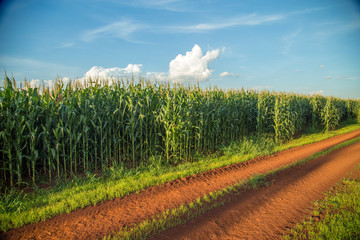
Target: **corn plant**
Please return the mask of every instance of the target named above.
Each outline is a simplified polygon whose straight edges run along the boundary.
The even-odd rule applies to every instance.
[[[327,99],[326,104],[321,114],[322,120],[326,131],[333,130],[339,125],[339,121],[341,117],[341,111],[337,106],[337,101],[335,98],[331,97]]]
[[[280,93],[260,92],[241,90],[222,90],[217,87],[202,89],[198,86],[183,86],[179,84],[161,83],[154,83],[140,78],[138,82],[133,79],[104,79],[94,78],[84,82],[74,81],[65,86],[59,78],[53,88],[30,88],[30,84],[24,81],[24,88],[17,88],[16,81],[5,76],[4,86],[0,88],[0,154],[1,182],[11,186],[22,183],[26,178],[35,183],[40,176],[46,176],[50,181],[56,177],[103,171],[110,167],[121,164],[130,168],[154,162],[170,164],[195,160],[198,155],[215,153],[222,146],[254,134],[266,134],[273,137],[278,141],[286,141],[310,127],[328,130],[334,129],[343,120],[360,117],[360,100],[346,100],[330,97]]]

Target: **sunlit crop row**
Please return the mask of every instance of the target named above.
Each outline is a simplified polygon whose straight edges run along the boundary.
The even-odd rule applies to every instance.
[[[3,184],[14,185],[30,178],[35,182],[41,175],[50,180],[58,176],[101,171],[109,167],[121,164],[132,167],[160,162],[170,164],[194,160],[195,156],[215,152],[223,145],[251,134],[267,134],[279,141],[286,141],[309,127],[327,130],[335,129],[340,121],[350,118],[358,118],[360,102],[356,100],[344,100],[332,97],[317,96],[237,90],[202,89],[195,86],[188,86],[154,83],[140,79],[127,81],[116,80],[90,81],[85,84],[74,83],[64,86],[59,79],[53,88],[30,88],[29,84],[25,83],[25,88],[16,88],[15,80],[5,77],[5,84],[0,91],[0,158],[1,180]]]

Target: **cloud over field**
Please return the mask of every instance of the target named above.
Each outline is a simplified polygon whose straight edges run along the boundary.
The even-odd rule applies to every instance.
[[[236,77],[239,75],[232,73],[226,72],[222,72],[220,75],[220,77]]]
[[[86,79],[90,77],[93,78],[99,78],[103,79],[112,78],[118,78],[127,77],[133,75],[138,75],[142,72],[141,71],[142,64],[128,64],[128,66],[124,68],[114,67],[110,68],[106,68],[99,66],[93,66],[89,71],[85,73],[84,78]]]
[[[83,34],[82,39],[83,41],[88,42],[98,38],[105,37],[110,37],[119,38],[125,40],[130,41],[131,35],[132,34],[142,28],[144,27],[140,24],[136,24],[131,21],[127,20],[123,20],[121,21],[115,22],[86,32]]]
[[[31,79],[31,81],[29,83],[30,87],[33,88],[38,88],[49,87],[50,89],[54,87],[55,83],[59,80],[58,84],[59,83],[62,83],[64,87],[65,86],[70,83],[71,79],[66,77],[63,78],[59,77],[55,80],[47,80]],[[28,86],[23,86],[26,87]]]
[[[37,88],[41,87],[41,81],[38,79],[32,79],[30,82],[30,87],[33,88]]]
[[[107,68],[99,66],[94,66],[87,72],[85,74],[83,79],[94,78],[99,78],[103,79],[108,78],[122,78],[124,77],[145,75],[147,77],[161,81],[185,82],[196,81],[203,81],[208,79],[212,74],[213,70],[209,68],[209,63],[213,61],[219,57],[220,53],[219,49],[209,51],[208,50],[204,56],[201,49],[196,43],[191,51],[187,51],[185,55],[179,54],[169,63],[169,72],[150,72],[142,73],[142,64],[128,64],[128,66],[124,68],[117,67]],[[234,75],[228,72],[229,76],[233,76]]]
[[[312,91],[311,90],[310,95],[319,95],[323,96],[324,94],[324,90],[320,90],[316,91]]]
[[[52,88],[54,85],[54,81],[52,80],[44,80],[42,81],[38,79],[32,79],[30,82],[30,87],[33,88],[40,88],[44,86],[45,87],[47,87]]]
[[[220,51],[219,49],[208,51],[204,56],[201,49],[196,43],[190,52],[189,50],[185,55],[180,54],[174,59],[170,62],[169,67],[169,78],[174,81],[180,81],[180,82],[193,80],[198,81],[202,81],[207,79],[212,75],[213,70],[209,69],[209,63],[218,58]]]

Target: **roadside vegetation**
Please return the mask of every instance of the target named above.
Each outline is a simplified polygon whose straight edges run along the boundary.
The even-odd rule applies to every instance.
[[[356,169],[347,177],[343,179],[328,193],[324,199],[315,202],[315,206],[311,215],[306,218],[303,222],[298,224],[287,234],[283,237],[284,240],[297,239],[360,239],[360,166],[359,164]]]
[[[17,88],[14,80],[5,76],[5,86],[0,88],[0,168],[1,174],[0,229],[4,231],[30,223],[37,222],[56,215],[118,197],[172,180],[208,170],[248,160],[260,156],[317,141],[336,135],[356,130],[360,127],[357,121],[360,111],[360,100],[345,100],[329,97],[238,90],[202,89],[198,87],[151,83],[140,79],[138,83],[134,81],[106,80],[96,79],[85,83],[73,82],[65,87],[59,79],[53,88],[32,88],[25,82],[25,88]],[[339,127],[345,121],[347,126],[338,130],[330,131]],[[302,137],[288,143],[288,141],[305,133]]]
[[[125,227],[117,233],[105,237],[103,238],[109,240],[132,239],[144,239],[153,236],[170,228],[184,223],[199,216],[209,210],[222,206],[231,201],[233,195],[237,196],[247,189],[252,189],[270,186],[273,182],[272,178],[277,174],[293,167],[304,164],[312,160],[326,155],[336,150],[360,141],[360,137],[342,143],[321,152],[314,154],[307,158],[286,166],[269,172],[264,174],[259,174],[217,191],[212,192],[201,197],[188,204],[182,205],[176,208],[168,210],[142,222],[132,227]],[[358,200],[360,196],[360,164],[357,170],[358,173],[357,178],[347,179],[343,180],[340,184],[346,184],[346,193],[342,195],[330,196],[326,201],[318,203],[314,214],[319,215],[319,212],[328,212],[330,216],[328,220],[318,226],[314,226],[314,219],[299,225],[292,231],[292,236],[288,235],[283,238],[286,239],[317,239],[357,239],[360,235],[360,219],[359,210],[360,204]],[[341,215],[334,218],[330,215],[336,213],[340,210],[343,211]],[[322,229],[316,235],[314,232],[315,228],[317,230]],[[325,226],[328,222],[332,222],[330,226]],[[330,205],[333,212],[328,211]],[[305,228],[309,233],[304,233]],[[357,191],[355,194],[350,191]],[[339,235],[334,235],[335,231]],[[336,207],[332,206],[336,203]],[[346,221],[354,221],[349,223]],[[339,236],[334,238],[333,236]]]
[[[67,213],[79,208],[91,205],[95,205],[100,202],[106,200],[124,196],[148,187],[158,185],[173,180],[209,170],[249,160],[259,156],[271,154],[276,152],[310,143],[320,141],[333,136],[350,132],[360,129],[360,124],[350,124],[337,130],[319,134],[321,133],[304,134],[302,137],[289,142],[277,145],[275,141],[268,138],[254,137],[245,138],[241,141],[235,142],[229,146],[222,149],[222,156],[212,156],[204,157],[195,162],[184,163],[175,166],[167,165],[156,165],[127,169],[123,167],[108,169],[103,175],[99,176],[93,174],[82,177],[78,177],[74,176],[71,180],[63,180],[59,179],[53,187],[49,188],[36,188],[33,192],[27,193],[14,189],[10,190],[1,196],[0,207],[0,229],[3,231],[22,226],[29,223],[37,222],[62,213]]]
[[[298,95],[294,94],[247,91],[241,90],[202,89],[198,87],[154,83],[140,79],[138,83],[133,80],[124,82],[117,79],[98,79],[71,83],[65,86],[59,78],[53,88],[32,88],[25,82],[25,88],[17,88],[15,79],[10,79],[5,75],[5,86],[0,88],[0,136],[1,176],[0,181],[2,186],[22,186],[30,183],[37,184],[40,180],[50,182],[57,178],[83,174],[105,172],[108,168],[123,166],[129,169],[152,163],[174,165],[181,163],[196,161],[199,156],[214,154],[219,151],[220,147],[252,135],[268,135],[277,142],[285,142],[302,133],[308,128],[334,130],[343,120],[359,118],[360,100],[345,100],[332,97]]]

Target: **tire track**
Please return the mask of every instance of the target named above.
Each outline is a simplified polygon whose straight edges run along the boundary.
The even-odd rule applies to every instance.
[[[203,215],[184,224],[166,231],[153,238],[158,240],[167,239],[260,239],[279,239],[287,229],[293,227],[296,223],[301,221],[308,213],[307,209],[311,206],[313,201],[317,200],[323,196],[323,192],[327,191],[356,166],[360,161],[360,142],[354,144],[335,151],[327,155],[309,162],[303,165],[285,171],[274,177],[275,182],[270,187],[245,191],[239,197],[235,197],[230,203],[225,206],[211,210]]]

